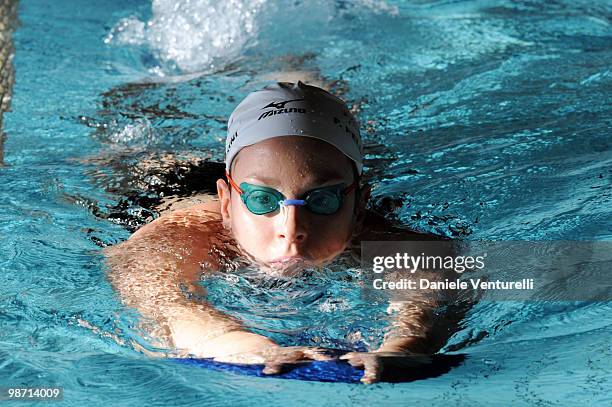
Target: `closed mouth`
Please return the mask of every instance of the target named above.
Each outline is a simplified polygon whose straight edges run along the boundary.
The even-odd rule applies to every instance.
[[[307,259],[302,256],[282,256],[284,257],[279,257],[269,262],[269,265],[274,268],[282,268],[280,269],[298,266],[308,263]]]
[[[269,262],[272,263],[286,263],[300,261],[306,261],[306,259],[302,256],[282,256],[284,257],[279,257]]]

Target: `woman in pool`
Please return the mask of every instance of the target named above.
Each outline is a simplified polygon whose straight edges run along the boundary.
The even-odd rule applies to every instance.
[[[365,209],[370,187],[361,184],[362,162],[362,146],[357,122],[342,100],[319,88],[298,83],[280,82],[250,94],[236,107],[229,120],[226,144],[226,179],[217,180],[218,198],[164,215],[134,233],[129,240],[107,250],[110,280],[127,305],[137,308],[146,319],[143,326],[161,348],[173,349],[173,355],[213,358],[217,361],[265,364],[264,373],[278,373],[284,364],[308,360],[325,360],[330,358],[321,349],[308,347],[282,347],[266,337],[248,331],[240,321],[218,310],[202,299],[205,294],[198,282],[202,273],[222,271],[224,259],[242,256],[271,273],[287,273],[301,268],[328,263],[345,251],[358,246],[361,240],[376,240],[375,228],[381,228],[381,218],[375,219]],[[371,352],[352,352],[341,357],[353,365],[365,368],[363,382],[371,383],[379,380],[384,369],[414,362],[408,355],[431,351],[435,347],[429,338],[434,304],[425,302],[401,303],[393,303],[397,313],[381,347]],[[421,240],[427,236],[404,231],[394,240]]]

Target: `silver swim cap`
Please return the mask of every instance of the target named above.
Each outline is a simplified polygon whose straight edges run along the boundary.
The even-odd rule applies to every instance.
[[[311,137],[323,140],[331,144],[355,162],[358,173],[361,175],[363,166],[362,157],[362,145],[359,130],[359,124],[342,100],[322,89],[298,81],[297,83],[281,82],[269,85],[258,91],[250,93],[235,109],[230,116],[228,123],[228,132],[226,142],[226,171],[230,171],[232,161],[242,148],[270,138],[281,136],[300,136]]]

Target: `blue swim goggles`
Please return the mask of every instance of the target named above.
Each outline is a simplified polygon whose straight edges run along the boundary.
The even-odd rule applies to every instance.
[[[307,192],[302,199],[287,199],[282,193],[275,189],[268,187],[242,182],[238,187],[226,170],[226,176],[230,184],[240,195],[242,200],[250,212],[258,215],[262,215],[276,211],[282,205],[289,205],[304,206],[310,211],[316,214],[325,215],[331,215],[337,212],[341,208],[344,197],[352,191],[357,185],[357,180],[347,187],[345,183],[313,189]]]

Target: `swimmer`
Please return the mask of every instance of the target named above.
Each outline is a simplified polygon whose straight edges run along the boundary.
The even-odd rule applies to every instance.
[[[172,356],[211,358],[219,362],[265,364],[264,373],[271,374],[279,373],[284,365],[303,361],[331,359],[322,349],[310,347],[283,347],[266,337],[249,331],[240,320],[216,309],[206,301],[204,288],[198,283],[203,273],[223,272],[224,259],[241,256],[266,271],[281,273],[310,266],[317,267],[330,262],[347,250],[357,250],[360,240],[378,240],[384,235],[387,240],[430,240],[428,236],[398,229],[379,231],[385,220],[365,211],[371,188],[361,182],[363,167],[363,150],[358,123],[343,101],[322,89],[299,82],[279,82],[249,94],[235,109],[229,118],[226,145],[226,177],[216,181],[218,197],[212,200],[167,213],[141,228],[126,241],[106,250],[109,280],[127,306],[136,308],[144,318],[143,327],[159,347],[173,350]],[[434,304],[426,302],[393,302],[394,318],[381,346],[368,352],[351,352],[341,357],[353,365],[364,368],[363,383],[380,381],[383,370],[415,365],[411,355],[431,352],[435,347],[431,334]]]

